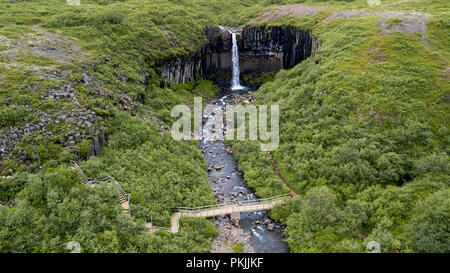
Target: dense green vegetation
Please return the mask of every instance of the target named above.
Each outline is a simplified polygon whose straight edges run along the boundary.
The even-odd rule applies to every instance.
[[[101,157],[93,157],[83,165],[87,176],[101,178],[109,174],[116,178],[132,197],[131,209],[133,216],[148,221],[152,218],[155,225],[164,226],[170,226],[169,219],[173,208],[181,206],[199,206],[215,202],[206,173],[207,167],[202,155],[195,144],[182,141],[174,141],[169,134],[159,135],[146,124],[138,119],[129,117],[121,113],[109,126],[113,131],[108,147],[103,150]]]
[[[75,140],[72,149],[65,148],[69,141],[60,138],[75,131],[67,121],[49,125],[50,134],[24,135],[12,153],[27,151],[33,161],[26,165],[20,159],[1,162],[0,173],[12,177],[0,179],[0,229],[0,252],[67,252],[67,242],[78,241],[84,252],[207,252],[217,232],[206,219],[182,219],[180,232],[176,236],[163,231],[153,234],[145,231],[144,223],[152,218],[156,226],[168,226],[171,209],[178,206],[211,204],[215,202],[206,173],[206,165],[196,142],[176,142],[159,126],[171,124],[170,109],[179,102],[191,105],[193,96],[211,97],[219,90],[209,80],[199,78],[186,84],[168,86],[158,74],[156,67],[157,61],[194,51],[202,42],[202,28],[207,25],[243,26],[274,6],[297,3],[327,7],[314,15],[305,17],[285,16],[270,24],[293,26],[311,30],[321,43],[317,56],[276,75],[248,75],[244,80],[256,85],[266,82],[255,94],[258,104],[279,104],[281,111],[280,129],[281,143],[274,155],[282,176],[302,196],[272,212],[272,216],[287,224],[286,235],[292,252],[365,252],[367,243],[374,240],[380,243],[383,252],[449,252],[449,129],[448,103],[449,31],[448,3],[444,0],[418,0],[392,6],[367,6],[366,0],[344,1],[280,0],[179,0],[83,1],[81,6],[70,6],[60,0],[0,0],[0,135],[10,126],[20,126],[27,122],[39,122],[39,115],[86,108],[96,115],[96,127],[105,129],[109,141],[100,154],[80,163],[88,176],[100,179],[108,174],[114,176],[131,196],[131,217],[124,214],[113,191],[104,183],[92,188],[82,185],[68,162],[77,158],[87,158],[92,144],[88,127],[82,125],[76,130],[86,136]],[[259,151],[259,143],[250,141],[232,142],[234,152],[248,183],[263,197],[289,192],[274,173],[269,155]],[[326,21],[331,13],[344,10],[362,10],[366,12],[403,11],[413,10],[428,14],[426,33],[381,33],[378,16],[373,15]],[[55,41],[74,44],[46,56],[40,55],[41,41],[52,34],[69,39]],[[46,92],[67,85],[73,87],[79,99],[49,97]],[[401,16],[388,18],[389,26],[401,25]],[[242,245],[232,245],[236,252],[242,251]],[[398,2],[389,0],[382,4]]]
[[[34,118],[33,114],[30,110],[25,107],[21,105],[17,106],[16,105],[12,106],[7,106],[0,110],[0,126],[4,127],[9,126],[15,125],[23,123],[24,119],[29,118]]]
[[[265,72],[261,73],[241,73],[242,81],[242,83],[246,86],[251,88],[254,90],[258,89],[261,85],[267,82],[272,81],[274,77],[276,74],[276,72]]]
[[[256,190],[258,196],[265,198],[283,194],[290,192],[288,187],[279,181],[279,179],[275,174],[273,170],[270,157],[260,151],[260,144],[253,141],[246,140],[244,141],[239,141],[231,142],[234,153],[234,158],[240,163],[239,168],[244,174],[244,176],[250,187]]]
[[[82,185],[67,163],[78,154],[82,159],[86,157],[92,144],[88,139],[75,140],[75,149],[64,149],[59,137],[73,132],[69,122],[62,121],[53,128],[54,135],[24,136],[14,152],[25,150],[35,159],[29,166],[20,161],[6,160],[0,168],[6,175],[11,168],[15,174],[10,178],[0,178],[1,202],[6,205],[1,207],[1,252],[64,252],[69,241],[79,241],[84,252],[207,252],[216,233],[208,221],[186,219],[182,221],[182,231],[175,236],[162,231],[155,235],[145,232],[144,223],[152,219],[155,226],[168,226],[172,208],[179,206],[204,205],[215,202],[206,173],[206,165],[196,143],[172,141],[169,133],[160,130],[159,126],[171,123],[170,111],[173,105],[181,103],[191,104],[193,96],[212,97],[218,90],[211,82],[201,79],[181,85],[167,86],[154,69],[155,61],[194,50],[201,42],[201,32],[204,25],[217,23],[218,19],[205,2],[194,5],[181,2],[177,4],[167,1],[89,1],[80,6],[69,6],[63,1],[1,1],[0,6],[0,34],[11,43],[2,43],[0,49],[9,51],[0,57],[0,79],[1,127],[22,125],[24,120],[39,121],[38,113],[52,114],[59,111],[76,109],[80,106],[69,98],[42,98],[46,90],[59,88],[69,82],[76,90],[81,106],[94,112],[98,121],[97,127],[105,128],[109,142],[100,155],[80,164],[88,176],[98,179],[104,178],[107,174],[115,177],[132,197],[131,202],[132,219],[124,215],[113,192],[104,183],[91,189]],[[67,63],[61,64],[53,60],[54,56],[46,58],[22,48],[27,39],[34,48],[49,36],[40,29],[50,30],[60,36],[72,37],[71,42],[83,47],[80,54],[72,55],[67,51]],[[138,105],[122,100],[124,95],[135,101],[144,98]],[[82,127],[75,132],[88,132],[88,128]],[[144,74],[148,74],[149,82],[145,83]],[[98,95],[98,90],[104,90],[105,95]],[[181,24],[188,19],[191,24]]]
[[[93,157],[81,165],[88,176],[100,179],[108,174],[114,176],[132,197],[131,204],[132,218],[125,215],[117,200],[117,196],[108,183],[102,183],[92,188],[82,184],[75,171],[69,167],[68,160],[75,159],[73,154],[63,151],[57,159],[47,161],[42,170],[36,174],[21,172],[8,179],[0,178],[0,200],[8,200],[7,205],[15,205],[11,208],[0,206],[0,220],[2,227],[0,234],[1,252],[62,252],[69,251],[65,245],[70,241],[80,242],[83,252],[202,252],[208,250],[216,231],[206,220],[183,219],[181,223],[182,231],[175,236],[162,231],[155,235],[145,231],[144,224],[152,219],[156,226],[169,226],[169,217],[173,207],[210,204],[215,202],[206,174],[206,165],[201,154],[195,145],[187,142],[175,142],[168,134],[160,136],[150,124],[120,111],[111,122],[112,135],[108,147],[104,148],[101,156]]]
[[[443,1],[430,1],[435,8],[423,7],[418,1],[407,5],[434,15],[427,22],[428,32],[422,37],[418,34],[404,33],[382,34],[378,16],[357,17],[326,22],[327,14],[316,14],[315,20],[286,18],[281,24],[311,26],[314,34],[322,43],[315,60],[304,61],[291,70],[279,72],[273,81],[261,86],[256,95],[257,104],[279,104],[281,113],[280,129],[281,143],[274,155],[282,175],[297,192],[306,196],[287,207],[277,209],[273,215],[286,223],[289,246],[293,252],[341,252],[364,251],[368,242],[374,240],[380,243],[382,252],[449,252],[448,220],[450,216],[445,198],[450,181],[448,149],[449,106],[448,101],[449,91],[448,78],[449,18],[441,12]],[[253,171],[245,176],[251,185],[264,181],[267,176],[263,171],[270,167],[270,163],[261,164],[258,156],[248,157],[239,154],[251,154],[256,151],[254,144],[233,143],[242,165],[254,166]],[[271,183],[269,179],[266,185],[259,185],[265,192]],[[439,197],[442,203],[431,212]],[[399,18],[388,23],[399,24]]]

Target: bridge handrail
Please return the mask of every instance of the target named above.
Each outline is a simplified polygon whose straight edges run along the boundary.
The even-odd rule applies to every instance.
[[[109,175],[108,174],[108,178],[111,179],[116,187],[123,196],[128,198],[129,201],[130,195],[131,194],[127,194],[117,181],[116,179]]]
[[[89,184],[92,183],[100,183],[105,181],[111,178],[107,177],[106,177],[102,179],[96,179],[98,180],[88,177],[81,168],[75,161],[70,161],[71,164],[78,172],[83,178],[85,182]]]
[[[87,183],[89,180],[89,178],[87,176],[82,170],[78,164],[74,161],[70,161],[71,164],[78,172],[83,178]]]
[[[167,230],[171,230],[171,228],[165,227],[153,226],[150,228],[148,229],[152,229]]]
[[[279,199],[267,200],[269,201],[255,202],[249,202],[233,203],[228,203],[225,205],[220,205],[202,208],[179,209],[175,211],[177,212],[181,212],[188,213],[186,212],[192,213],[203,212],[216,209],[223,209],[231,206],[248,207],[259,205],[269,204],[272,202],[278,201],[284,199],[282,198],[277,198]]]
[[[230,202],[218,204],[209,205],[196,207],[178,207],[174,209],[174,211],[185,212],[202,211],[214,208],[219,208],[232,205],[237,205],[244,206],[256,204],[256,203],[260,204],[271,203],[269,202],[280,200],[291,195],[288,193],[284,194],[267,198],[259,199],[254,199],[250,200],[240,201],[240,205],[239,203]]]
[[[87,176],[83,171],[79,165],[74,161],[70,161],[71,165],[78,171],[78,173],[82,176],[86,183],[99,183],[104,182],[108,180],[112,180],[115,186],[123,196],[127,198],[128,203],[130,203],[130,199],[131,195],[126,193],[124,190],[117,181],[117,180],[108,174],[107,175],[105,178],[96,180],[93,179],[88,177]]]

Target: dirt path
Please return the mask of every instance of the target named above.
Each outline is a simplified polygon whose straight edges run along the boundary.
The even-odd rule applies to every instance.
[[[278,166],[276,162],[272,153],[271,152],[267,152],[267,155],[270,157],[272,165],[274,172],[281,182],[288,187],[295,197],[296,196],[298,195],[295,190],[291,187],[280,173],[279,170]],[[260,142],[261,144],[261,140],[257,140]]]

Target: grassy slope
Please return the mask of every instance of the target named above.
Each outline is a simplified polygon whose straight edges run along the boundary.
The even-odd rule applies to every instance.
[[[361,242],[371,239],[382,241],[382,251],[412,251],[421,248],[409,239],[413,234],[407,231],[409,219],[415,215],[414,207],[435,191],[444,192],[448,185],[449,171],[448,148],[448,101],[449,92],[448,78],[449,52],[447,4],[443,1],[432,1],[426,5],[421,1],[396,6],[395,10],[414,10],[428,13],[432,17],[427,21],[428,30],[425,43],[420,35],[396,33],[382,36],[377,16],[368,16],[328,22],[324,19],[334,11],[362,8],[366,11],[382,12],[393,7],[368,7],[358,1],[328,8],[309,18],[284,17],[276,24],[297,26],[310,29],[322,43],[315,60],[308,60],[289,71],[279,72],[275,80],[262,86],[257,93],[257,104],[279,104],[281,111],[280,131],[281,144],[274,154],[282,175],[292,187],[312,200],[335,199],[321,218],[308,216],[308,209],[317,210],[327,205],[297,202],[275,212],[274,216],[279,217],[288,224],[288,241],[292,251],[362,251],[365,247]],[[253,158],[241,156],[254,146],[236,142],[233,146],[241,159],[241,164],[256,167]],[[265,194],[271,182],[261,185],[265,175],[255,177],[245,176]],[[270,163],[255,168],[270,169]],[[349,230],[349,218],[356,224]],[[376,120],[375,114],[381,119],[381,124]],[[326,188],[312,189],[320,185]]]

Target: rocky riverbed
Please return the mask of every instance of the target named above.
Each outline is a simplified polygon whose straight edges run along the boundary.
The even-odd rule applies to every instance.
[[[215,133],[218,131],[222,132],[224,126],[218,128],[218,124],[222,124],[223,117],[218,114],[220,110],[225,111],[226,104],[232,104],[239,102],[248,98],[249,94],[230,94],[208,102],[208,104],[211,108],[210,114],[204,115],[203,138],[200,148],[208,165],[208,173],[212,188],[218,202],[221,203],[231,202],[236,203],[257,198],[245,182],[236,162],[233,157],[231,148],[225,144],[223,140],[217,140]],[[231,221],[230,216],[218,217],[212,221],[215,226],[219,229],[219,234],[214,241],[212,245],[212,252],[233,252],[232,247],[234,243],[243,243],[243,252],[249,253],[254,252],[260,253],[277,252],[288,252],[287,246],[283,239],[283,227],[278,223],[270,219],[265,211],[256,212],[241,213],[239,221]]]

